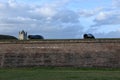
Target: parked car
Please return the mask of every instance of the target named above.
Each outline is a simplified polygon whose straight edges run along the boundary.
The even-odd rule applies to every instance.
[[[83,35],[84,39],[95,39],[95,37],[91,34],[85,34]]]
[[[39,35],[28,35],[28,39],[44,39],[43,36]]]

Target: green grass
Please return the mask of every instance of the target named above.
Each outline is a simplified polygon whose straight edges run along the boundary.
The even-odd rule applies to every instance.
[[[36,67],[38,68],[34,67],[36,68],[18,68],[4,69],[0,69],[0,80],[120,80],[120,69],[106,69],[108,68],[104,69],[88,68],[72,68],[62,67],[64,68],[59,67],[55,68],[57,67],[53,68],[55,67]]]

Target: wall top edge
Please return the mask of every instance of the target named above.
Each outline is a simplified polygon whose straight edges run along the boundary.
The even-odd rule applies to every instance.
[[[51,40],[53,39],[49,40],[45,39],[47,40],[0,40],[0,44],[34,44],[38,43],[45,44],[46,43],[47,44],[52,43],[50,44],[59,43],[57,44],[62,43],[120,43],[120,39],[68,39],[64,40],[66,39],[62,40],[63,39],[59,40],[53,40],[55,39]]]

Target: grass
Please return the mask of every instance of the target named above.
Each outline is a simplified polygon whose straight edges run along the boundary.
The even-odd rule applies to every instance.
[[[73,68],[67,67],[69,68],[65,67],[34,67],[32,68],[18,68],[4,69],[0,69],[0,80],[120,80],[120,69],[111,69],[105,68],[107,69],[103,68],[105,69],[88,68]]]

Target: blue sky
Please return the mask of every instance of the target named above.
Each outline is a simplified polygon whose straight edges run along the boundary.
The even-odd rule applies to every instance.
[[[23,30],[27,31],[29,35],[34,34],[41,35],[45,37],[47,39],[60,39],[64,38],[69,39],[74,38],[82,38],[83,34],[86,33],[91,33],[97,38],[120,38],[120,8],[119,10],[120,4],[120,0],[0,0],[0,34],[5,34],[12,35],[18,37],[18,32],[22,30]]]

